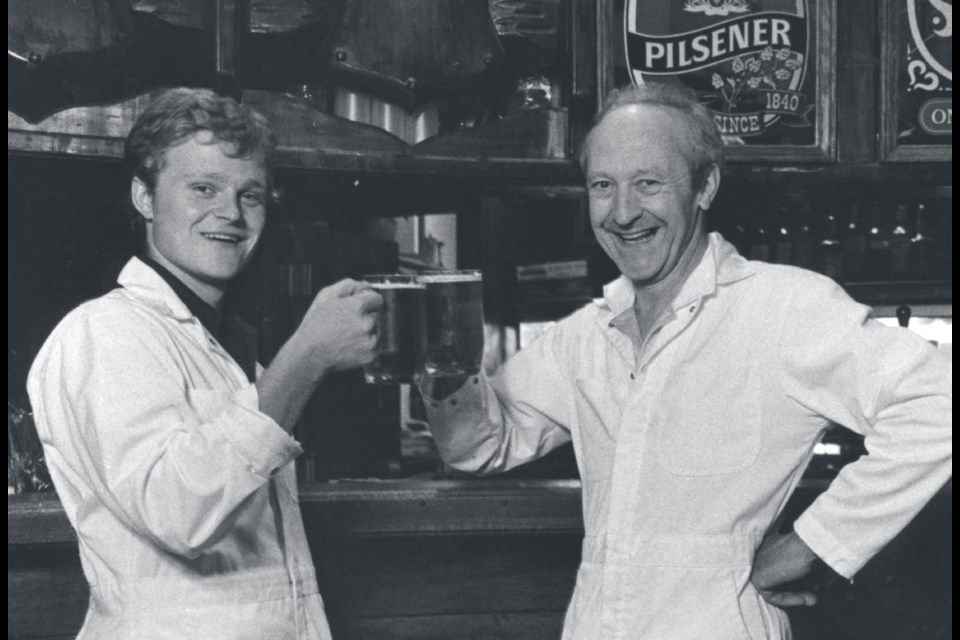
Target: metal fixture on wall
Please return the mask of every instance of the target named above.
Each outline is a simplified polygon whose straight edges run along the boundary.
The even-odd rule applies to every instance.
[[[408,112],[402,105],[392,101],[345,87],[336,87],[333,103],[333,114],[352,121],[376,126],[398,137],[408,144],[413,145],[439,133],[439,109],[436,101],[422,105],[412,112]]]
[[[76,0],[68,3],[31,0],[9,0],[8,5],[8,108],[30,122],[38,122],[55,111],[78,104],[115,100],[122,97],[126,87],[125,74],[134,33],[131,7],[123,0]]]
[[[502,62],[504,55],[485,0],[349,0],[330,54],[329,69],[339,84],[362,90],[397,103],[410,110],[442,95],[475,86],[487,73]]]

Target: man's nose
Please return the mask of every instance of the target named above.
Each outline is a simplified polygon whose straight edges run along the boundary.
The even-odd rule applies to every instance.
[[[640,199],[632,189],[619,189],[614,203],[613,218],[614,222],[621,226],[628,226],[637,218],[642,215],[642,209]]]
[[[215,213],[218,218],[229,221],[237,221],[243,219],[243,213],[240,194],[236,194],[232,197],[227,199],[218,206]]]

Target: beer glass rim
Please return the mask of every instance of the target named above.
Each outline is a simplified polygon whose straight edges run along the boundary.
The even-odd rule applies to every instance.
[[[464,282],[473,282],[482,280],[482,270],[478,269],[463,269],[461,270],[444,270],[424,271],[418,275],[418,279],[425,283]]]
[[[362,276],[361,280],[370,284],[375,285],[389,284],[402,286],[402,288],[407,288],[416,289],[423,288],[424,285],[419,281],[417,276],[412,274],[370,274]]]

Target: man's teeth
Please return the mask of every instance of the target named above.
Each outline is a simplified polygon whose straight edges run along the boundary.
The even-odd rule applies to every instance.
[[[208,239],[227,242],[234,243],[238,243],[240,240],[240,238],[233,236],[217,234],[208,233],[203,235]]]
[[[653,236],[657,230],[656,228],[648,228],[635,232],[618,234],[623,241],[634,241],[648,238]]]

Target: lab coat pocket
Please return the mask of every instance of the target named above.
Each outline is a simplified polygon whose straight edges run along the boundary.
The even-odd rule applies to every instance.
[[[606,604],[622,622],[620,626],[621,637],[633,639],[680,640],[702,639],[717,640],[758,640],[763,637],[752,633],[738,614],[739,604],[735,580],[729,567],[711,567],[646,566],[621,568],[619,573],[620,597]]]
[[[747,579],[745,586],[739,591],[740,613],[740,622],[750,633],[749,638],[761,638],[769,640],[780,640],[790,638],[791,636],[788,618],[784,611],[767,603]]]
[[[681,476],[707,476],[736,473],[745,470],[755,462],[760,452],[761,436],[760,423],[761,419],[760,382],[756,369],[746,362],[736,367],[724,362],[712,366],[690,365],[678,370],[657,410],[658,457],[667,472]]]

